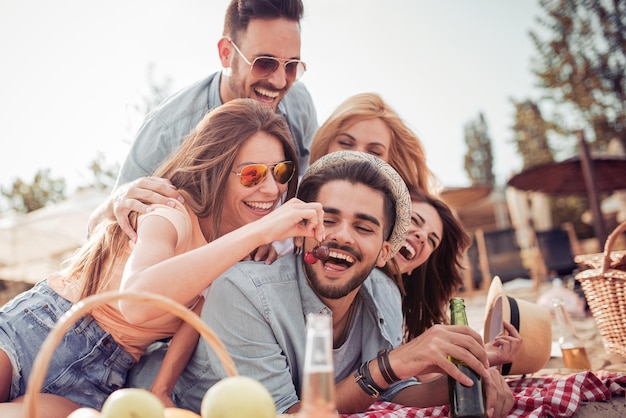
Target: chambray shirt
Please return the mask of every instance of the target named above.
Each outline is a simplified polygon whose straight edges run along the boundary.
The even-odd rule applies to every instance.
[[[210,110],[222,105],[219,89],[221,74],[219,71],[191,85],[172,95],[147,115],[135,138],[134,142],[118,175],[116,187],[140,177],[152,175],[157,166],[168,156],[179,147],[183,140]],[[314,134],[318,127],[317,116],[311,96],[302,82],[295,82],[277,107],[277,112],[285,117],[295,142],[297,153],[299,157],[299,171],[301,176],[308,166],[310,147]]]
[[[252,262],[240,262],[228,270],[212,284],[203,308],[202,318],[216,333],[235,362],[239,374],[256,378],[272,393],[278,413],[282,413],[299,401],[304,364],[306,335],[305,318],[308,313],[330,313],[329,308],[323,304],[310,287],[303,273],[301,256],[287,255],[270,265]],[[375,358],[379,350],[398,346],[402,338],[402,319],[400,294],[397,287],[387,276],[375,269],[358,292],[362,300],[362,329],[361,353],[354,353],[356,364]],[[180,407],[198,412],[206,390],[226,375],[219,360],[205,340],[201,338],[191,360],[174,388],[174,401]],[[147,356],[132,370],[129,385],[135,387],[148,387],[160,363],[162,353]],[[416,383],[413,379],[394,384],[381,396],[380,400],[390,400],[403,388]]]

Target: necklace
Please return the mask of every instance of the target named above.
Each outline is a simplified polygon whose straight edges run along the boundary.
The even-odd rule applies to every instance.
[[[350,330],[354,316],[356,311],[357,301],[358,295],[353,301],[347,311],[345,317],[345,321],[341,333],[333,343],[333,348],[337,348],[344,344],[346,340]]]
[[[345,319],[344,323],[343,328],[339,336],[335,340],[333,337],[333,349],[340,347],[344,343],[347,338],[356,309],[359,299],[358,293],[352,302],[345,315]],[[306,269],[303,262],[302,267],[303,273],[309,285],[311,282],[307,274]],[[317,294],[317,292],[313,291]]]

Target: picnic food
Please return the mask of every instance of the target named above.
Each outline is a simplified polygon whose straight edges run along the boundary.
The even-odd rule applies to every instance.
[[[139,388],[124,388],[115,391],[107,398],[102,407],[101,414],[103,418],[163,418],[165,407],[159,398],[155,395],[147,390]]]
[[[99,418],[101,417],[101,413],[97,410],[92,408],[84,407],[80,407],[82,408],[77,409],[68,415],[67,418]]]
[[[330,251],[327,246],[317,246],[311,251],[307,251],[304,256],[305,262],[309,264],[315,264],[318,259],[322,261],[328,258]]]
[[[275,404],[271,395],[267,389],[259,382],[252,378],[238,375],[224,378],[208,389],[203,398],[201,405],[201,414],[202,418],[274,418],[276,414]]]
[[[192,411],[180,408],[172,407],[166,407],[164,411],[164,418],[201,418],[199,415]]]

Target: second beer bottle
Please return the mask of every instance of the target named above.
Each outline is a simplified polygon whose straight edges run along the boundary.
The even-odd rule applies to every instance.
[[[302,384],[301,408],[297,418],[339,418],[335,405],[335,393],[334,370],[332,347],[332,317],[328,315],[310,313],[307,317],[306,326],[306,342],[304,372]]]
[[[449,416],[453,418],[469,418],[473,417],[482,418],[486,417],[485,404],[485,397],[482,379],[480,375],[470,368],[463,362],[449,356],[449,360],[453,362],[457,368],[470,378],[475,383],[471,386],[466,386],[458,382],[448,375],[448,388],[450,408],[450,412]],[[450,313],[451,325],[468,325],[465,309],[464,300],[457,297],[450,300]]]

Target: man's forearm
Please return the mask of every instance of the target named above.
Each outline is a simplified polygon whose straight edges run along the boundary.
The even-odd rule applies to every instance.
[[[427,407],[448,404],[447,380],[445,374],[438,378],[428,383],[416,384],[401,389],[393,399],[393,402],[401,405],[417,407]],[[357,413],[366,411],[368,408],[376,399],[365,393],[356,381],[354,377],[351,375],[336,385],[336,400],[337,408],[340,413]],[[370,363],[371,374],[375,377],[376,384],[387,389],[388,385],[384,384],[377,378],[379,372],[377,366]]]
[[[423,408],[428,407],[448,404],[449,400],[448,395],[447,379],[445,374],[427,383],[416,384],[403,389],[394,397],[393,402],[403,405]]]
[[[355,380],[352,374],[340,382],[336,386],[336,406],[339,413],[357,413],[366,411],[371,404],[376,400],[363,391]]]

